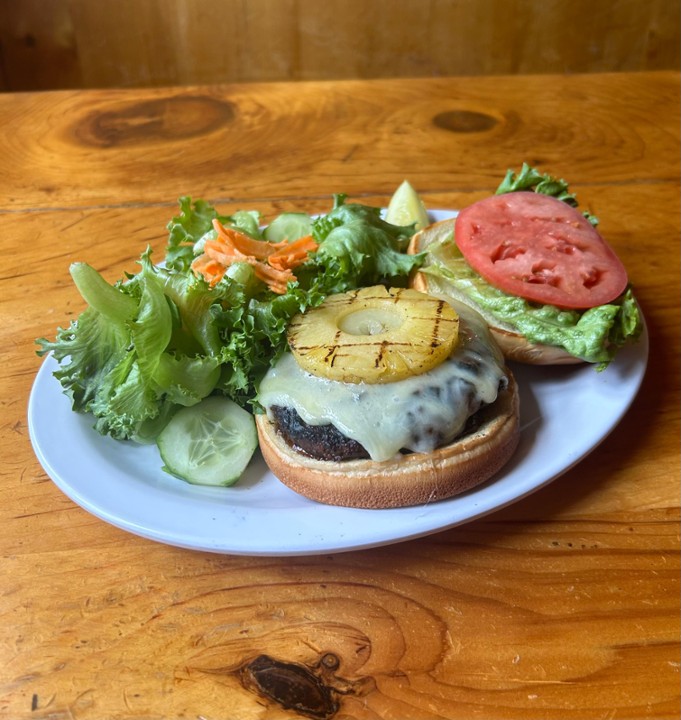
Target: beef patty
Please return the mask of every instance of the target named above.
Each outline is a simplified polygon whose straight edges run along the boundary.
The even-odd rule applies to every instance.
[[[303,420],[295,409],[276,405],[270,408],[271,417],[278,431],[289,445],[298,451],[309,456],[320,460],[337,461],[356,459],[369,458],[369,454],[361,444],[345,436],[332,424],[310,425]]]
[[[277,430],[290,447],[314,459],[338,462],[355,459],[367,459],[371,456],[360,443],[347,437],[332,424],[310,425],[303,420],[295,409],[277,405],[270,407],[271,419],[274,423]],[[475,431],[479,424],[476,411],[468,419],[465,427],[459,437]],[[441,445],[445,439],[441,433]]]

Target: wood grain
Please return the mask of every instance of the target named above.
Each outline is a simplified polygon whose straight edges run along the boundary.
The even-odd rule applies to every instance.
[[[362,82],[226,86],[201,89],[201,111],[184,104],[196,90],[92,91],[0,96],[0,208],[3,269],[0,278],[0,575],[0,716],[21,720],[150,720],[160,718],[403,720],[642,720],[679,718],[679,363],[678,246],[680,231],[678,73],[612,75]],[[38,366],[34,340],[69,322],[84,307],[67,273],[70,261],[89,261],[111,281],[130,271],[147,244],[160,257],[177,196],[186,193],[216,201],[225,212],[257,208],[267,217],[286,209],[326,210],[332,192],[345,191],[380,206],[405,176],[415,183],[429,207],[461,207],[491,192],[505,171],[526,159],[567,178],[627,267],[647,320],[651,346],[648,373],[629,412],[595,452],[541,491],[483,519],[418,540],[360,552],[293,558],[253,558],[195,552],[153,543],[102,522],[68,500],[46,476],[31,449],[25,406]],[[182,120],[152,110],[160,102],[182,105]]]
[[[92,548],[50,553],[34,564],[11,557],[2,562],[2,571],[25,601],[8,615],[14,628],[3,674],[12,679],[8,708],[11,717],[27,717],[31,703],[38,718],[67,708],[73,717],[211,717],[229,711],[228,717],[262,717],[263,697],[243,690],[238,670],[263,652],[280,661],[312,667],[328,653],[340,660],[330,684],[342,706],[342,717],[466,718],[471,717],[583,718],[604,717],[615,708],[621,717],[674,717],[678,671],[676,660],[676,523],[662,514],[642,524],[617,517],[574,524],[551,519],[531,525],[497,519],[404,546],[398,554],[389,549],[312,559],[276,560],[224,558],[169,549],[159,552],[141,542],[115,549],[105,564]],[[266,717],[292,717],[271,703]]]
[[[87,87],[134,87],[234,82],[535,73],[565,73],[678,69],[680,61],[681,10],[676,0],[571,0],[406,0],[324,0],[119,0],[109,4],[96,0],[0,1],[0,53],[5,89],[14,91]]]
[[[0,139],[0,151],[6,158],[6,170],[0,178],[0,208],[114,206],[141,203],[168,203],[185,194],[236,204],[249,197],[264,200],[285,197],[323,199],[340,190],[356,196],[389,195],[406,176],[420,190],[494,190],[505,167],[519,167],[523,160],[547,167],[578,185],[587,182],[628,183],[639,179],[674,180],[678,178],[678,90],[675,73],[597,75],[586,82],[581,76],[562,77],[550,83],[538,76],[429,81],[427,96],[419,79],[382,81],[380,95],[360,81],[297,84],[295,93],[282,84],[220,86],[200,89],[154,89],[140,95],[132,91],[0,95],[0,109],[7,126]],[[557,107],[562,109],[561,123],[554,121]]]

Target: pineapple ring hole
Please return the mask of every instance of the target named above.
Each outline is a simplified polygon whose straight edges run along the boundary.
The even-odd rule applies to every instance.
[[[398,311],[374,307],[372,308],[362,308],[348,313],[339,319],[337,325],[341,331],[354,336],[373,336],[392,331],[400,327],[404,321],[403,316]]]

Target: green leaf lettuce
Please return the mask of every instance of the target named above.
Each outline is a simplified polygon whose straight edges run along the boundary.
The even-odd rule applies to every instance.
[[[58,328],[55,340],[38,339],[40,356],[51,352],[60,365],[55,375],[71,399],[74,411],[94,414],[96,430],[116,438],[152,442],[179,407],[193,405],[212,393],[224,394],[246,408],[253,404],[259,380],[286,348],[286,329],[293,315],[320,304],[328,294],[382,282],[405,285],[409,273],[422,262],[422,256],[409,256],[405,252],[413,228],[394,226],[382,220],[379,210],[358,204],[346,204],[344,195],[337,195],[331,212],[312,221],[313,234],[320,246],[296,272],[296,282],[290,282],[284,295],[276,295],[256,275],[248,263],[234,263],[214,288],[191,272],[191,263],[202,250],[202,243],[211,235],[215,218],[261,240],[262,231],[258,212],[241,210],[229,216],[221,215],[208,201],[179,198],[180,212],[170,221],[164,263],[155,267],[148,250],[140,256],[140,271],[111,286],[91,267],[81,262],[71,266],[72,278],[88,306],[66,329]]]

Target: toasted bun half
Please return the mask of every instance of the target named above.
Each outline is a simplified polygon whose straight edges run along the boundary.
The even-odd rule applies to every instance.
[[[262,454],[273,474],[294,491],[320,503],[357,508],[391,508],[418,505],[445,499],[464,492],[490,479],[509,461],[519,442],[518,389],[511,373],[506,388],[501,390],[495,402],[481,409],[476,416],[479,422],[474,431],[429,454],[410,453],[385,462],[358,460],[334,462],[313,459],[298,452],[286,443],[265,414],[255,416]]]
[[[410,284],[413,288],[444,299],[452,298],[473,308],[485,319],[493,336],[507,360],[528,364],[543,365],[561,365],[583,363],[581,359],[572,355],[562,348],[530,342],[522,335],[510,328],[502,326],[499,321],[463,294],[458,292],[446,281],[441,283],[424,273],[416,271],[410,280]],[[410,242],[408,253],[413,254],[426,250],[431,243],[442,240],[453,231],[454,219],[449,219],[434,223],[414,235]]]

